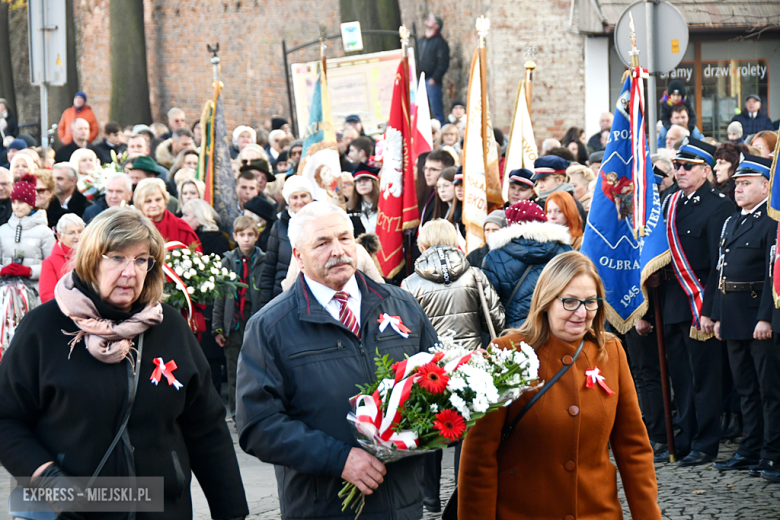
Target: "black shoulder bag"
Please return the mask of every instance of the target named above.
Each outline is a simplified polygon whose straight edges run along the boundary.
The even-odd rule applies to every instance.
[[[513,434],[514,430],[521,419],[542,396],[567,372],[576,361],[583,349],[585,340],[583,339],[577,349],[570,364],[564,366],[547,382],[542,387],[526,404],[510,424],[506,424],[502,430],[501,443],[502,443]],[[457,520],[457,513],[458,491],[457,486],[447,503],[442,514],[442,520]]]
[[[129,363],[127,372],[128,378],[128,404],[121,425],[86,487],[90,488],[101,471],[119,441],[123,441],[126,457],[132,478],[135,476],[135,467],[129,437],[126,430],[133,407],[140,378],[140,373],[144,336],[142,332],[139,337],[135,367],[135,371]],[[56,513],[52,510],[31,513],[25,512],[11,512],[14,518],[22,520],[53,520],[57,518]],[[11,491],[18,494],[23,490],[20,486]],[[130,518],[134,518],[135,513],[131,512]]]

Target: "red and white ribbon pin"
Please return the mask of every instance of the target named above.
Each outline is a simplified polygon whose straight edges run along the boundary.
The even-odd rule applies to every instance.
[[[156,385],[158,385],[164,375],[167,380],[169,385],[173,385],[177,391],[184,386],[173,376],[172,372],[178,368],[174,360],[169,361],[168,363],[164,363],[163,358],[154,358],[153,362],[156,367],[150,379]]]
[[[399,316],[391,316],[385,313],[378,317],[379,328],[380,332],[384,332],[389,324],[399,335],[407,339],[411,330],[406,327],[402,322]]]
[[[591,370],[586,370],[586,388],[593,388],[597,384],[601,387],[606,391],[609,396],[616,393],[610,389],[605,382],[605,377],[600,374],[600,369],[596,366]]]

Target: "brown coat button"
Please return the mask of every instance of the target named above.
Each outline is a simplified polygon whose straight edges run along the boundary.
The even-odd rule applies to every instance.
[[[572,364],[573,360],[573,358],[569,355],[565,355],[562,359],[562,363],[565,365],[569,365]]]
[[[575,517],[572,515],[566,515],[565,519],[563,520],[575,520]]]
[[[575,405],[573,405],[568,408],[568,411],[571,416],[577,416],[579,413],[579,408]]]
[[[569,460],[569,461],[566,462],[564,466],[567,471],[572,471],[575,469],[576,465],[574,461]]]

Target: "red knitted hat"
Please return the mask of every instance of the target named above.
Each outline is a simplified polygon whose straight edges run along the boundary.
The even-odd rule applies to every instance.
[[[16,200],[28,203],[30,206],[35,207],[36,197],[36,189],[37,179],[34,175],[28,174],[24,174],[18,182],[14,184],[10,198],[12,201]]]
[[[535,203],[527,200],[524,200],[516,203],[505,210],[507,222],[510,225],[517,223],[529,222],[533,221],[542,222],[547,222],[548,220],[543,209]]]

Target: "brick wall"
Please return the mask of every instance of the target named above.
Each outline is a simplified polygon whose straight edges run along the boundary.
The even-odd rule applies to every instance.
[[[235,0],[184,2],[169,0],[145,0],[145,17],[150,93],[154,120],[164,121],[168,108],[179,106],[185,110],[189,122],[199,117],[203,104],[212,94],[212,71],[205,45],[219,40],[226,113],[228,127],[246,123],[256,126],[274,114],[288,115],[281,47],[282,38],[291,46],[318,38],[318,25],[324,21],[330,34],[337,32],[339,24],[338,0],[269,0],[239,1]],[[538,139],[561,136],[569,126],[584,126],[583,37],[569,32],[570,0],[399,0],[403,21],[409,28],[415,21],[419,36],[424,32],[423,21],[427,12],[432,11],[445,19],[444,35],[450,44],[451,64],[445,79],[445,112],[453,98],[465,100],[470,62],[478,40],[473,21],[482,13],[491,19],[491,31],[488,38],[489,82],[491,109],[496,126],[506,130],[510,124],[517,83],[524,75],[525,47],[533,42],[538,46],[537,65],[533,95],[532,118]],[[107,121],[110,89],[109,32],[108,0],[83,0],[75,2],[77,24],[80,28],[80,78],[100,121]],[[316,59],[318,49],[314,46],[290,56],[291,63]],[[329,56],[342,56],[340,45],[333,41],[328,50]],[[574,28],[579,22],[575,6]]]

